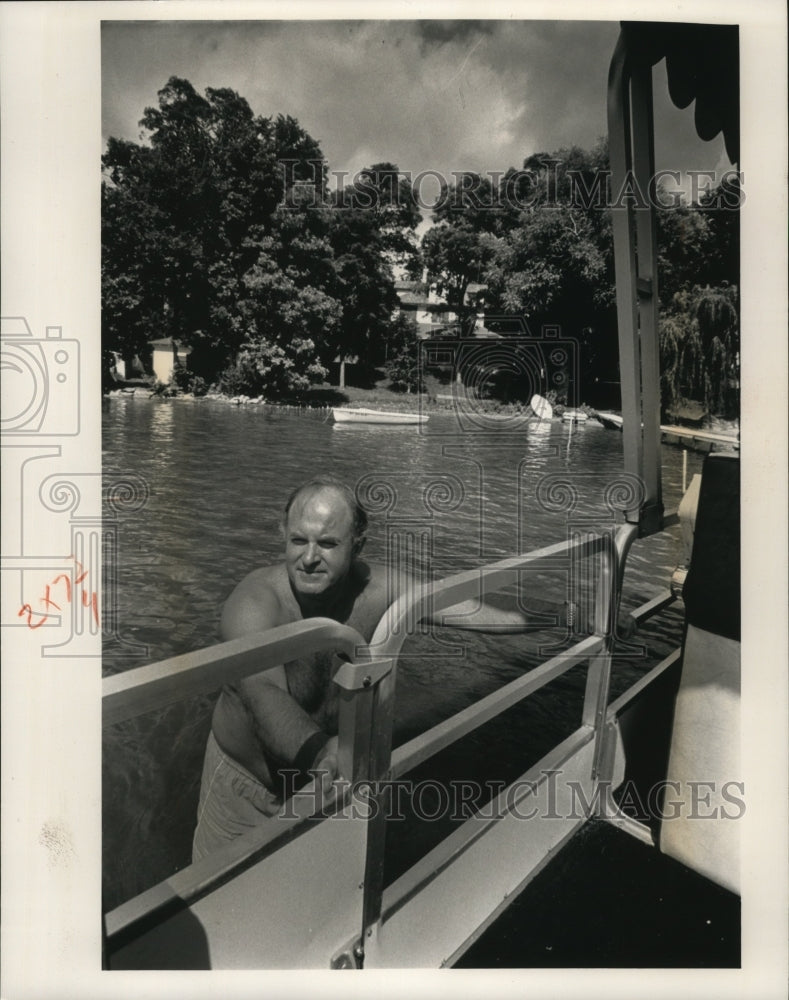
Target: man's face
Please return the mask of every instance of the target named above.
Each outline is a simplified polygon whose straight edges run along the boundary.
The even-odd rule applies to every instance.
[[[329,488],[295,498],[288,515],[285,557],[288,576],[295,591],[306,596],[319,596],[329,591],[348,576],[356,551],[352,537],[352,515],[343,495]]]

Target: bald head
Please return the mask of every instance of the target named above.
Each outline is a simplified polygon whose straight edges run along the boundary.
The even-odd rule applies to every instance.
[[[329,475],[320,475],[312,478],[295,489],[290,495],[285,505],[282,518],[282,533],[287,534],[288,519],[294,505],[300,506],[306,501],[318,495],[339,512],[338,508],[345,507],[349,514],[351,535],[355,548],[360,549],[365,539],[368,521],[366,512],[357,501],[354,491],[339,478]]]

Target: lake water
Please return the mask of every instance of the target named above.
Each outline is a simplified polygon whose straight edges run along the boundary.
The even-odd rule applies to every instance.
[[[133,482],[144,497],[137,510],[116,519],[115,600],[117,635],[105,643],[104,673],[112,673],[217,643],[220,608],[234,586],[250,569],[281,559],[280,511],[290,490],[319,472],[333,472],[355,486],[372,519],[365,554],[370,560],[385,561],[397,539],[420,539],[417,569],[427,578],[436,578],[565,539],[569,531],[610,526],[622,476],[622,436],[593,422],[574,427],[557,422],[536,427],[523,417],[492,421],[471,410],[434,412],[424,427],[339,426],[327,421],[325,412],[255,406],[236,407],[212,400],[154,400],[126,395],[103,401],[103,459],[106,484]],[[103,851],[105,911],[189,863],[203,751],[215,696],[195,699],[105,730],[103,760]],[[558,639],[548,629],[527,639],[442,631],[440,635],[420,635],[409,641],[398,678],[394,743],[403,742],[535,665]],[[421,769],[419,774],[485,780],[519,774],[579,724],[585,672],[580,666]],[[633,608],[666,587],[673,569],[683,560],[678,529],[634,544],[625,578],[622,608]],[[664,624],[651,625],[614,662],[614,690],[620,690],[670,650],[680,622],[680,611],[671,610]],[[682,451],[664,445],[663,493],[666,510],[675,508],[681,496]],[[560,603],[568,594],[568,573],[561,570],[526,579],[523,590]],[[390,878],[406,867],[426,848],[417,838],[392,830]],[[700,471],[703,455],[688,453],[687,476]]]

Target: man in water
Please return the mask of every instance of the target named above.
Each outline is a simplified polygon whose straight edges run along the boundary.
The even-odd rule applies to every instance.
[[[338,692],[331,679],[341,660],[329,652],[303,661],[289,662],[225,686],[214,711],[204,764],[193,851],[195,861],[281,811],[285,790],[281,771],[305,773],[312,769],[323,773],[326,788],[337,775]],[[286,503],[282,525],[285,541],[285,561],[253,571],[242,580],[225,603],[220,628],[225,641],[312,617],[330,618],[353,627],[368,643],[384,613],[410,580],[404,573],[397,580],[386,567],[361,560],[368,520],[350,487],[329,476],[312,479],[295,490]],[[444,614],[470,614],[466,627],[499,632],[526,630],[530,624],[522,612],[497,609],[471,601],[449,608]]]

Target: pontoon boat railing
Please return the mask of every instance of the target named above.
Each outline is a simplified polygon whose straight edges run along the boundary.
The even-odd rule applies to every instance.
[[[636,197],[629,197],[626,209],[616,205],[611,211],[613,232],[622,404],[624,463],[626,471],[639,477],[644,482],[645,496],[641,509],[627,512],[628,521],[639,524],[642,536],[662,529],[663,510],[661,493],[660,370],[658,327],[657,244],[655,218],[651,203],[638,206]],[[655,181],[651,66],[637,61],[633,64],[625,36],[621,33],[609,69],[607,108],[612,190],[616,192],[632,191],[651,192]]]
[[[362,785],[367,809],[360,915],[356,933],[331,956],[334,966],[362,965],[366,948],[377,948],[381,960],[381,935],[389,919],[493,827],[488,823],[464,824],[426,858],[384,893],[383,872],[387,785],[582,662],[589,663],[580,729],[552,753],[554,764],[577,756],[587,780],[595,784],[610,766],[604,740],[616,612],[625,558],[638,529],[631,524],[606,533],[588,534],[419,587],[390,606],[368,645],[353,629],[326,619],[311,619],[105,678],[104,683],[104,720],[107,725],[165,706],[181,698],[215,690],[242,677],[321,650],[332,649],[347,658],[333,677],[340,690],[339,731],[340,772],[348,781],[344,796],[327,811],[342,809]],[[597,558],[593,631],[515,680],[398,748],[391,751],[397,661],[414,624],[429,614],[433,620],[452,606],[519,582],[525,571],[567,568],[570,559]],[[104,917],[109,950],[178,907],[194,902],[291,842],[315,822],[308,817],[322,806],[315,782],[295,795],[281,819],[247,834],[113,910]],[[475,918],[475,925],[460,932],[459,946],[491,918],[495,906]],[[534,769],[532,784],[538,795],[547,757]],[[500,803],[502,817],[513,804]],[[520,876],[530,878],[529,861]]]

